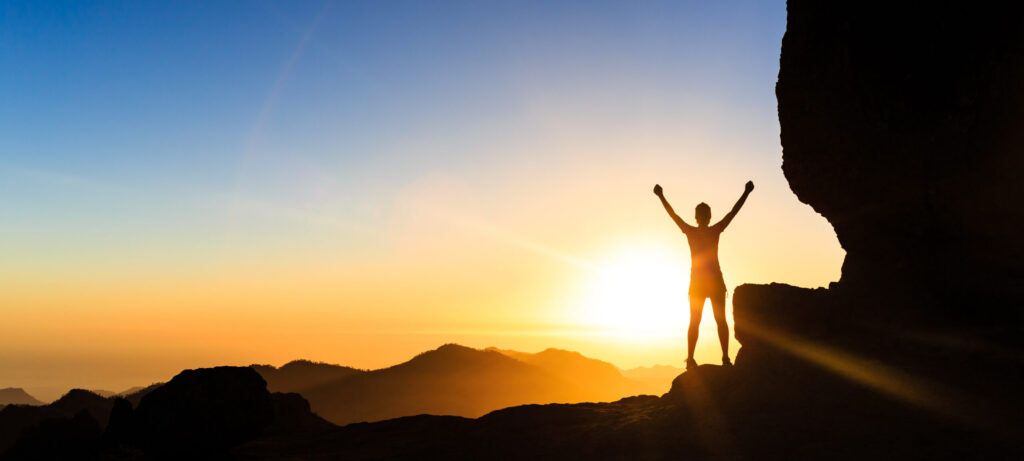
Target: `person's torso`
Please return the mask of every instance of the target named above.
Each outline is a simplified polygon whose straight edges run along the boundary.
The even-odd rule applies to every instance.
[[[698,277],[709,277],[720,276],[721,272],[717,255],[720,232],[712,227],[696,227],[686,234],[691,252],[691,278]]]

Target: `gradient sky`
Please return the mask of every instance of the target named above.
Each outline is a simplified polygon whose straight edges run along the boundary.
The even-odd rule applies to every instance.
[[[780,282],[816,287],[838,279],[843,253],[829,224],[790,192],[782,174],[774,89],[786,6],[779,2],[66,2],[5,2],[0,8],[0,375],[0,387],[20,386],[48,400],[73,387],[119,389],[168,379],[183,368],[228,364],[272,363],[305,358],[368,368],[385,367],[447,342],[535,351],[550,347],[571,349],[624,366],[683,363],[688,253],[685,241],[650,191],[657,181],[685,219],[698,201],[707,201],[718,218],[731,207],[749,178],[758,186],[722,240],[721,258],[727,284]],[[698,359],[718,360],[711,316],[707,311]]]

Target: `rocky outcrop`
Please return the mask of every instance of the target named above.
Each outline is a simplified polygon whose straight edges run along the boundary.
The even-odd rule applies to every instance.
[[[826,289],[806,289],[777,284],[739,286],[733,297],[736,337],[742,344],[735,373],[798,391],[782,399],[792,401],[824,387],[833,399],[842,399],[844,385],[860,386],[893,401],[991,433],[1023,424],[1024,397],[1016,390],[1024,386],[1024,237],[1019,230],[1024,223],[1024,118],[1024,3],[969,4],[942,2],[922,5],[790,0],[777,89],[784,172],[795,194],[830,221],[846,253],[841,280]]]
[[[313,434],[329,430],[337,427],[311,411],[310,403],[298,393],[271,393],[271,399],[274,415],[272,422],[263,429],[262,437],[285,435],[299,432],[309,434]]]
[[[132,426],[139,446],[148,453],[166,455],[186,455],[194,453],[218,452],[258,437],[273,420],[273,405],[264,380],[253,369],[246,367],[219,367],[208,369],[185,370],[168,382],[143,397],[133,416]]]
[[[888,319],[922,323],[987,325],[1022,322],[1024,286],[1024,242],[1019,233],[1024,220],[1024,47],[1024,6],[1018,2],[966,5],[954,2],[876,4],[872,2],[792,0],[788,5],[787,31],[783,40],[777,93],[785,176],[798,197],[828,219],[847,253],[838,289],[844,297],[863,301],[859,309]]]

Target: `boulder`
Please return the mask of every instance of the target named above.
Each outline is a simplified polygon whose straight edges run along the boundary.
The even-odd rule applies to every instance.
[[[132,418],[134,432],[138,437],[137,444],[151,456],[176,457],[224,452],[230,448],[260,436],[274,418],[274,406],[264,380],[250,367],[217,367],[207,369],[185,370],[166,383],[143,397]]]

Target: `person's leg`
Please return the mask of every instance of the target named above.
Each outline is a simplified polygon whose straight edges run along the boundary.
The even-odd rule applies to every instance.
[[[688,364],[694,360],[694,352],[699,333],[699,326],[701,321],[703,308],[705,301],[705,296],[690,295],[689,299],[690,303],[690,319],[687,338],[688,351],[687,362]]]
[[[725,292],[722,292],[711,296],[712,309],[717,326],[719,339],[723,355],[723,364],[729,364],[729,330],[725,313]]]

